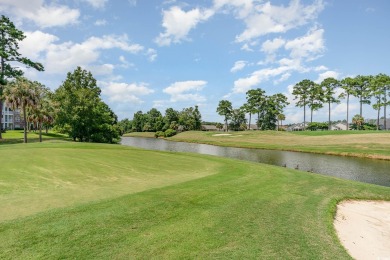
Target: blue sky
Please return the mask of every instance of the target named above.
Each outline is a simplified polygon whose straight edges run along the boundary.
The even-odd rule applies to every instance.
[[[45,72],[38,72],[26,69],[25,74],[28,78],[39,81],[54,90],[65,80],[67,73],[80,66],[92,72],[102,90],[102,97],[120,118],[131,118],[136,111],[141,110],[145,112],[154,107],[163,112],[170,107],[180,110],[185,107],[198,105],[205,121],[222,121],[215,111],[219,101],[223,99],[229,99],[235,108],[245,103],[245,91],[260,87],[269,94],[282,93],[287,95],[291,103],[285,110],[286,122],[303,122],[303,109],[296,108],[291,93],[294,84],[305,78],[318,82],[327,77],[343,78],[349,76],[385,73],[390,75],[390,0],[295,0],[287,1],[237,0],[167,1],[143,0],[67,0],[60,1],[28,0],[0,0],[0,11],[11,19],[28,37],[19,45],[22,54],[45,65]],[[332,105],[332,119],[346,119],[346,103]],[[323,108],[314,114],[314,121],[327,121],[327,109]],[[375,111],[366,104],[363,111],[364,118],[375,118]],[[351,114],[358,114],[358,103],[353,99],[350,108]]]

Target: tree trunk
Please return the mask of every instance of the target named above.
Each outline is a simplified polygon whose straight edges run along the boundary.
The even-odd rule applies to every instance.
[[[3,113],[2,115],[3,105],[3,101],[1,99],[1,93],[0,96],[0,139],[2,139],[3,124],[2,119]],[[3,87],[0,82],[0,86],[1,88]],[[0,93],[2,92],[1,90]]]
[[[311,119],[310,121],[312,124],[313,120],[312,122],[313,116],[313,108],[311,108]]]
[[[42,122],[38,123],[39,129],[39,141],[42,142],[42,123],[40,123]]]
[[[377,121],[377,125],[376,123],[377,130],[376,128],[377,132],[379,130],[379,126],[380,112],[380,107],[378,106]]]
[[[251,113],[249,113],[249,119],[248,130],[252,129],[251,128]]]
[[[360,115],[362,118],[362,95],[360,95]]]
[[[26,111],[26,107],[24,106],[21,108],[23,109],[24,125],[24,143],[27,143],[27,120]]]
[[[347,94],[347,130],[349,130],[349,94]]]
[[[384,103],[384,130],[387,130],[386,114],[387,100],[387,87],[385,87]]]
[[[305,132],[306,128],[306,105],[304,105],[304,122],[303,129]]]
[[[227,118],[225,116],[225,131],[228,132]]]
[[[328,117],[329,115],[328,122],[328,130],[331,130],[331,102],[327,103],[329,104],[329,114]]]

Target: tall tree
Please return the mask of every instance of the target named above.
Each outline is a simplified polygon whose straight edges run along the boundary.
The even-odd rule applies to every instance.
[[[286,117],[284,114],[280,113],[277,117],[278,121],[280,121],[280,125],[283,126],[283,123],[282,125],[283,121],[287,118]],[[279,130],[279,122],[278,124],[278,132]]]
[[[323,101],[324,103],[323,94],[324,94],[322,89],[321,86],[321,85],[315,83],[310,86],[308,96],[308,105],[310,109],[311,113],[311,117],[310,121],[312,124],[313,120],[313,111],[316,111],[323,107]]]
[[[340,103],[340,101],[336,98],[334,97],[335,93],[335,91],[340,85],[339,81],[333,78],[326,78],[321,82],[321,86],[323,89],[323,98],[324,102],[328,103],[328,130],[331,130],[331,104],[334,103]]]
[[[306,106],[308,105],[309,99],[309,95],[310,89],[316,84],[312,81],[307,79],[305,79],[296,84],[293,88],[293,92],[292,93],[294,96],[294,100],[299,100],[296,104],[297,107],[303,107],[304,109],[304,131],[306,128]]]
[[[372,87],[374,90],[374,94],[378,99],[378,94],[380,94],[380,100],[377,99],[376,109],[378,109],[378,115],[382,106],[383,106],[384,110],[383,119],[384,117],[384,128],[386,131],[387,127],[387,106],[390,105],[390,99],[389,101],[388,96],[390,94],[388,91],[390,88],[390,76],[389,76],[385,74],[379,74],[374,77],[374,84]],[[379,123],[378,121],[377,124]]]
[[[263,104],[260,114],[260,129],[263,130],[275,130],[276,128],[276,124],[278,121],[277,116],[283,112],[284,107],[288,105],[287,98],[286,96],[280,93],[269,96],[265,96],[265,101]]]
[[[247,103],[249,106],[252,113],[257,113],[257,122],[258,130],[261,126],[261,122],[260,117],[261,111],[262,111],[265,104],[266,94],[265,96],[265,91],[259,88],[255,89],[252,89],[246,92],[246,95]]]
[[[353,78],[347,77],[340,81],[341,87],[343,90],[343,91],[339,96],[339,98],[346,98],[347,104],[347,116],[346,120],[347,126],[347,130],[349,130],[349,104],[350,96],[353,95],[354,95],[354,89],[353,87],[355,83]]]
[[[233,109],[231,115],[231,120],[229,126],[231,127],[229,128],[236,131],[241,130],[242,130],[241,127],[244,123],[245,126],[246,121],[245,116],[245,112],[243,109],[239,108],[240,109]]]
[[[221,100],[219,103],[219,104],[216,111],[219,115],[224,116],[225,126],[226,131],[228,131],[228,121],[231,117],[233,108],[232,109],[232,104],[230,101],[226,100]]]
[[[357,130],[361,130],[361,127],[364,123],[364,118],[358,114],[356,115],[352,118],[352,123],[356,125]]]
[[[35,69],[39,71],[43,71],[44,69],[43,65],[37,62],[33,62],[27,58],[22,56],[18,51],[19,47],[18,43],[24,39],[25,37],[23,32],[15,27],[15,25],[6,17],[3,14],[0,19],[0,140],[2,137],[2,113],[3,101],[2,96],[4,87],[7,83],[7,79],[19,77],[23,75],[23,71],[16,67],[15,63],[23,64],[24,65]]]
[[[33,107],[36,105],[37,97],[37,92],[36,87],[33,82],[32,82],[27,79],[19,76],[16,80],[7,85],[4,90],[4,94],[6,102],[11,105],[13,109],[21,109],[23,114],[24,122],[24,143],[27,143],[27,111],[28,107]]]
[[[50,99],[50,90],[40,83],[35,81],[33,85],[35,89],[35,106],[31,106],[29,111],[29,115],[33,120],[36,124],[39,131],[39,139],[41,143],[42,141],[42,129],[44,122],[48,123],[48,121],[52,120],[53,114],[53,109],[52,107],[53,105]]]
[[[119,136],[119,129],[114,126],[117,122],[117,117],[105,103],[100,98],[101,89],[96,85],[96,80],[91,73],[78,67],[73,73],[69,72],[66,79],[60,87],[55,92],[55,99],[59,108],[56,118],[56,125],[75,140],[81,141],[104,142],[115,142]]]
[[[359,75],[354,78],[352,87],[354,91],[353,90],[353,95],[359,99],[360,107],[360,114],[359,114],[362,118],[362,110],[363,104],[370,104],[371,102],[370,100],[371,96],[370,83],[372,76],[365,76]]]

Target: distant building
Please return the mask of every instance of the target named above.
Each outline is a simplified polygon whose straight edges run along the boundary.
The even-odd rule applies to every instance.
[[[379,129],[381,130],[390,130],[390,119],[386,119],[386,129],[385,129],[384,124],[385,120],[383,119],[379,119]],[[377,119],[368,119],[366,120],[365,121],[365,122],[371,124],[376,125],[377,123]]]
[[[297,124],[293,124],[289,126],[288,126],[286,130],[289,131],[301,131],[306,130],[304,129],[308,127],[308,123],[306,123],[306,125],[303,123],[299,123]]]
[[[21,117],[20,111],[18,110],[12,110],[10,106],[5,103],[3,103],[2,114],[2,129],[11,130],[23,128],[23,120]]]
[[[331,125],[331,130],[347,130],[347,125],[344,123],[338,123]]]
[[[202,125],[201,127],[202,131],[219,131],[215,125]]]

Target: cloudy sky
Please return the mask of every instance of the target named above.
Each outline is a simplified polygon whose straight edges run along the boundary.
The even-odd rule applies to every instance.
[[[102,90],[102,97],[120,118],[131,118],[138,109],[145,112],[154,107],[163,112],[168,106],[180,110],[185,107],[199,105],[204,121],[223,121],[215,112],[219,100],[229,99],[235,108],[245,103],[245,91],[260,87],[270,94],[283,93],[289,96],[291,104],[285,111],[287,122],[303,122],[303,111],[295,107],[291,95],[292,86],[303,79],[310,79],[318,82],[327,77],[343,78],[349,76],[385,73],[390,75],[390,0],[275,0],[270,1],[256,0],[201,0],[195,1],[163,0],[4,0],[0,0],[0,12],[10,18],[27,37],[20,45],[20,51],[24,55],[45,65],[45,72],[37,72],[27,69],[24,75],[33,80],[37,80],[54,90],[65,80],[67,73],[80,66],[92,72]],[[333,119],[345,119],[346,104],[342,103],[332,107]],[[314,121],[327,121],[327,109],[321,109],[314,116]],[[375,112],[367,104],[363,111],[364,117],[375,117]],[[354,100],[350,108],[352,114],[358,113],[358,104]]]

